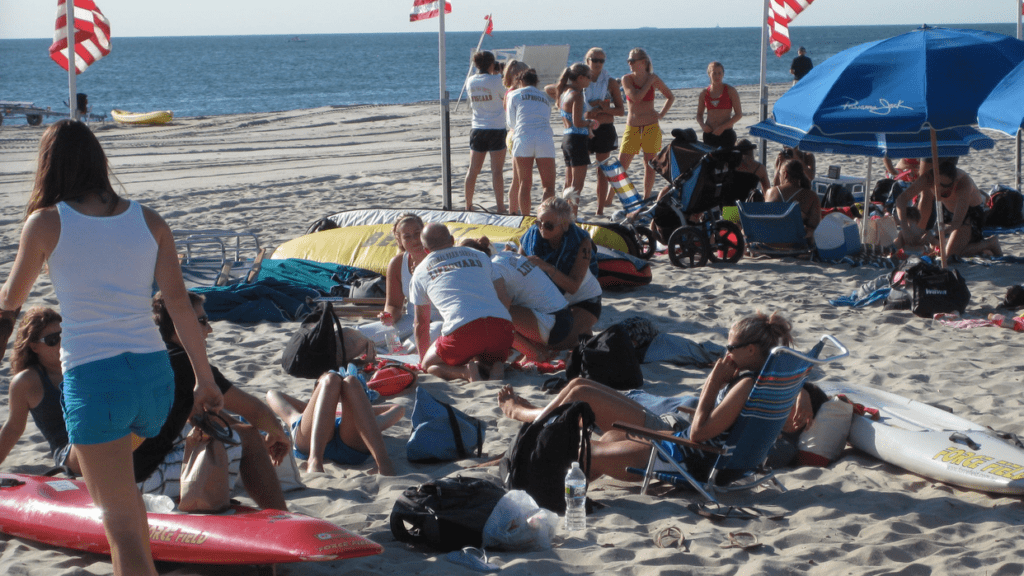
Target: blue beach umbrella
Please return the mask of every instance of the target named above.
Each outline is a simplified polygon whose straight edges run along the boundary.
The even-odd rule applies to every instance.
[[[814,129],[809,133],[779,125],[770,119],[754,125],[749,128],[751,136],[764,138],[791,147],[799,147],[802,151],[820,153],[861,156],[900,158],[915,158],[931,156],[930,131],[926,130],[911,134],[861,133],[826,136]],[[970,150],[990,149],[994,147],[992,139],[970,127],[958,127],[937,131],[938,156],[943,157],[967,155]]]
[[[821,63],[777,101],[773,110],[773,118],[778,125],[809,133],[813,131],[826,136],[856,133],[912,134],[976,124],[978,107],[993,88],[1018,64],[1024,60],[1024,42],[1005,35],[985,31],[923,27],[895,37],[859,45],[839,53]]]
[[[1013,136],[1024,126],[1024,63],[1021,63],[1008,73],[992,91],[979,107],[977,118],[978,125],[984,128],[994,129]]]

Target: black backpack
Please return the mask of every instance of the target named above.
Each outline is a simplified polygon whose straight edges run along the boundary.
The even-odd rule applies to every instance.
[[[1024,223],[1024,215],[1022,211],[1024,207],[1024,197],[1018,190],[1002,185],[996,185],[991,192],[987,204],[987,209],[985,221],[985,226],[1011,228],[1016,227]]]
[[[493,482],[482,478],[475,478],[458,476],[438,479],[405,490],[396,500],[390,518],[391,531],[397,540],[408,543],[423,544],[440,551],[458,550],[467,546],[480,547],[482,543],[483,528],[498,502],[506,493],[505,489]]]
[[[593,336],[580,336],[579,344],[572,352],[566,370],[566,381],[577,377],[581,377],[596,381],[617,390],[628,390],[643,387],[643,378],[639,355],[634,346],[627,328],[621,324],[616,324]]]
[[[565,475],[575,460],[589,477],[591,462],[591,430],[595,421],[595,416],[588,403],[582,402],[571,402],[558,407],[544,420],[523,424],[500,463],[499,472],[506,488],[524,490],[543,508],[559,514],[565,513]],[[593,505],[588,497],[586,508],[589,513]]]
[[[840,184],[835,183],[828,186],[821,202],[822,209],[829,208],[835,208],[853,206],[855,202],[852,194],[847,188]]]
[[[341,343],[343,359],[347,359],[341,325],[334,313],[332,304],[328,302],[320,302],[314,310],[304,318],[301,326],[288,342],[282,354],[281,364],[286,373],[300,378],[317,379],[325,372],[338,367],[337,346]]]

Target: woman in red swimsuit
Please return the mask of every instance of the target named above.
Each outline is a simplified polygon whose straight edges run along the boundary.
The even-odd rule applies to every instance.
[[[698,100],[696,120],[703,131],[703,142],[714,147],[732,147],[736,140],[736,134],[732,127],[743,117],[739,95],[733,87],[723,83],[724,73],[724,66],[719,62],[711,62],[708,67],[707,72],[711,84],[703,90]]]
[[[620,148],[619,160],[624,170],[628,168],[634,156],[642,151],[644,158],[644,198],[649,197],[655,181],[655,170],[650,166],[650,162],[661,149],[662,136],[658,122],[665,116],[674,102],[675,98],[671,91],[659,77],[653,73],[653,66],[645,51],[638,47],[630,51],[628,62],[632,73],[623,76],[620,83],[628,100],[627,126]],[[655,90],[660,91],[666,100],[661,111],[657,113],[654,106]]]

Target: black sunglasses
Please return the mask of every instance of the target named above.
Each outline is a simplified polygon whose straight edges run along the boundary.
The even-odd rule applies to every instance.
[[[538,222],[538,226],[548,231],[553,231],[556,227],[557,225],[553,222],[547,221],[549,222]]]
[[[597,63],[604,63],[606,59],[602,58],[588,58],[588,62],[589,61]]]
[[[200,316],[197,316],[197,320],[200,325],[205,326],[209,326],[209,320],[208,315],[204,315]]]
[[[725,347],[728,352],[731,352],[744,347],[751,345],[758,344],[758,342],[747,342],[740,344],[730,344]]]
[[[49,347],[53,347],[59,345],[61,342],[62,332],[55,332],[40,338],[37,341],[42,343]]]

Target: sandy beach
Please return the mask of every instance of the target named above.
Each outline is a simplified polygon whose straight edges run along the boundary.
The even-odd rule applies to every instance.
[[[789,492],[768,489],[739,500],[782,518],[713,522],[687,510],[697,493],[656,488],[655,495],[640,496],[638,484],[598,479],[589,495],[608,506],[589,517],[586,533],[559,533],[549,551],[492,553],[503,574],[819,574],[960,574],[1017,575],[1024,571],[1024,511],[1020,499],[969,491],[921,478],[849,448],[829,468],[789,468],[779,474]],[[254,231],[270,250],[302,234],[313,220],[350,208],[440,208],[442,201],[437,102],[405,105],[343,107],[180,119],[161,127],[92,124],[128,197],[158,210],[174,229],[212,228]],[[837,380],[872,385],[925,402],[941,402],[959,415],[996,429],[1024,435],[1020,333],[993,327],[958,330],[902,312],[831,306],[826,300],[848,294],[886,270],[788,259],[750,259],[689,270],[674,268],[663,254],[652,259],[654,283],[639,289],[606,292],[598,329],[639,314],[650,318],[661,331],[724,344],[730,324],[755,310],[784,312],[793,323],[799,349],[807,349],[823,334],[833,334],[851,349],[849,359],[814,371],[812,380]],[[424,375],[419,385],[488,424],[484,458],[440,465],[411,465],[404,457],[411,426],[407,417],[384,433],[398,476],[366,475],[373,462],[351,469],[328,463],[325,473],[302,473],[307,489],[286,494],[290,509],[326,519],[383,545],[385,554],[364,559],[279,566],[278,575],[470,573],[439,555],[395,541],[387,521],[395,499],[403,489],[501,455],[521,425],[502,416],[496,400],[500,382],[446,382]],[[220,321],[209,341],[211,361],[236,385],[261,398],[270,388],[308,399],[312,382],[286,376],[277,361],[297,323],[242,325]],[[4,125],[0,130],[0,244],[3,256],[0,276],[6,278],[16,252],[24,210],[33,179],[40,128]],[[110,575],[110,559],[1,535],[0,573],[15,575]],[[984,317],[1022,277],[1019,263],[956,263],[973,293],[967,314]],[[1013,141],[991,132],[996,148],[964,157],[960,164],[982,188],[1013,183]],[[662,396],[697,392],[708,370],[667,364],[644,364],[645,390]],[[43,473],[52,463],[41,435],[32,423],[3,466],[4,472]],[[469,107],[464,103],[451,117],[453,206],[462,206],[462,183],[468,164]],[[676,90],[677,101],[661,128],[695,127],[697,90]],[[546,376],[509,370],[505,381],[535,404],[549,399],[539,388]],[[256,573],[254,568],[160,564],[161,574],[239,575]],[[831,164],[842,165],[843,175],[864,174],[865,158],[817,155],[819,175]],[[756,120],[757,86],[740,86],[746,115],[739,125],[741,138]],[[657,548],[652,537],[666,526],[678,526],[686,538],[682,548]],[[756,534],[763,546],[753,551],[719,547],[737,530]],[[50,283],[43,274],[27,304],[58,306]],[[476,202],[493,209],[495,200],[485,171],[477,183]],[[0,419],[6,419],[10,364],[0,365]],[[1020,233],[999,237],[1006,255],[1024,256]],[[592,172],[580,208],[581,219],[594,217]],[[409,391],[392,399],[411,412],[415,393]],[[769,98],[774,101],[788,85],[772,85]],[[497,474],[497,466],[467,472]],[[564,180],[564,166],[558,159],[558,183]],[[240,488],[234,497],[252,503]],[[541,198],[535,178],[534,206]],[[780,148],[770,145],[770,160]]]

